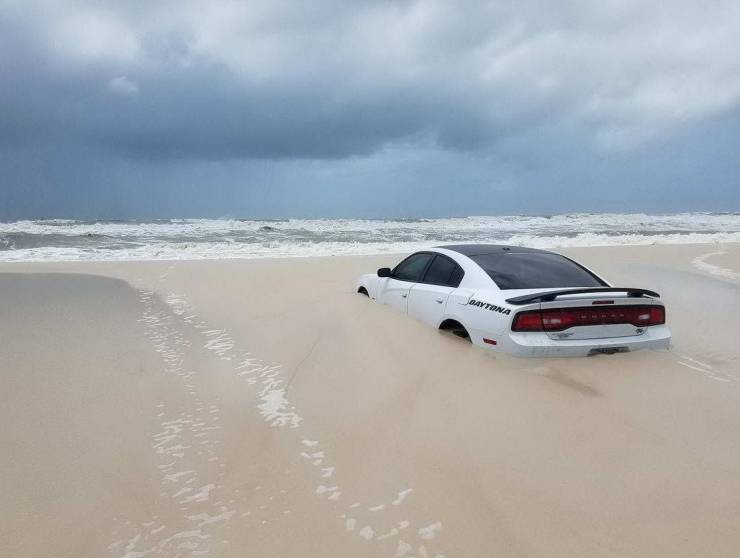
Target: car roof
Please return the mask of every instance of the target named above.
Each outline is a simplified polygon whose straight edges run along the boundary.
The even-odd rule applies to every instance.
[[[436,247],[456,252],[469,257],[473,256],[493,254],[518,253],[533,253],[552,254],[552,252],[531,248],[516,246],[488,244],[463,244],[459,245],[445,245]]]

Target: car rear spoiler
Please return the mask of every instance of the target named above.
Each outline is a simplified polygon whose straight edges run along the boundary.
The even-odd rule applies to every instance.
[[[520,305],[539,302],[550,302],[555,300],[557,296],[594,293],[605,293],[626,292],[628,297],[639,298],[645,296],[656,298],[660,298],[659,294],[653,291],[637,288],[632,288],[598,287],[596,288],[570,289],[553,291],[520,296],[506,299],[506,302],[516,305]]]

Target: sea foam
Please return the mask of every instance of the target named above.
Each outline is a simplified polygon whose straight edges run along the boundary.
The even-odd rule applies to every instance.
[[[681,213],[656,215],[640,214],[570,214],[547,216],[481,216],[433,219],[292,219],[276,221],[225,219],[212,220],[201,219],[148,221],[88,221],[54,220],[0,222],[0,261],[173,260],[356,255],[408,252],[435,245],[455,243],[494,243],[546,248],[590,246],[719,243],[740,243],[740,213]]]

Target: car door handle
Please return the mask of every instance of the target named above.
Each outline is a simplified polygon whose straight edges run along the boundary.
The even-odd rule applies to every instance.
[[[403,293],[400,295],[404,298],[407,298],[408,294],[407,296],[407,293]]]
[[[444,299],[442,298],[436,298],[436,302],[440,304],[442,304],[444,301]]]

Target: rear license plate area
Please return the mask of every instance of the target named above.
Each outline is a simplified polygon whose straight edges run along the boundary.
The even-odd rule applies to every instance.
[[[605,347],[603,348],[594,348],[589,351],[589,355],[604,354],[613,354],[618,353],[629,352],[629,347]]]

